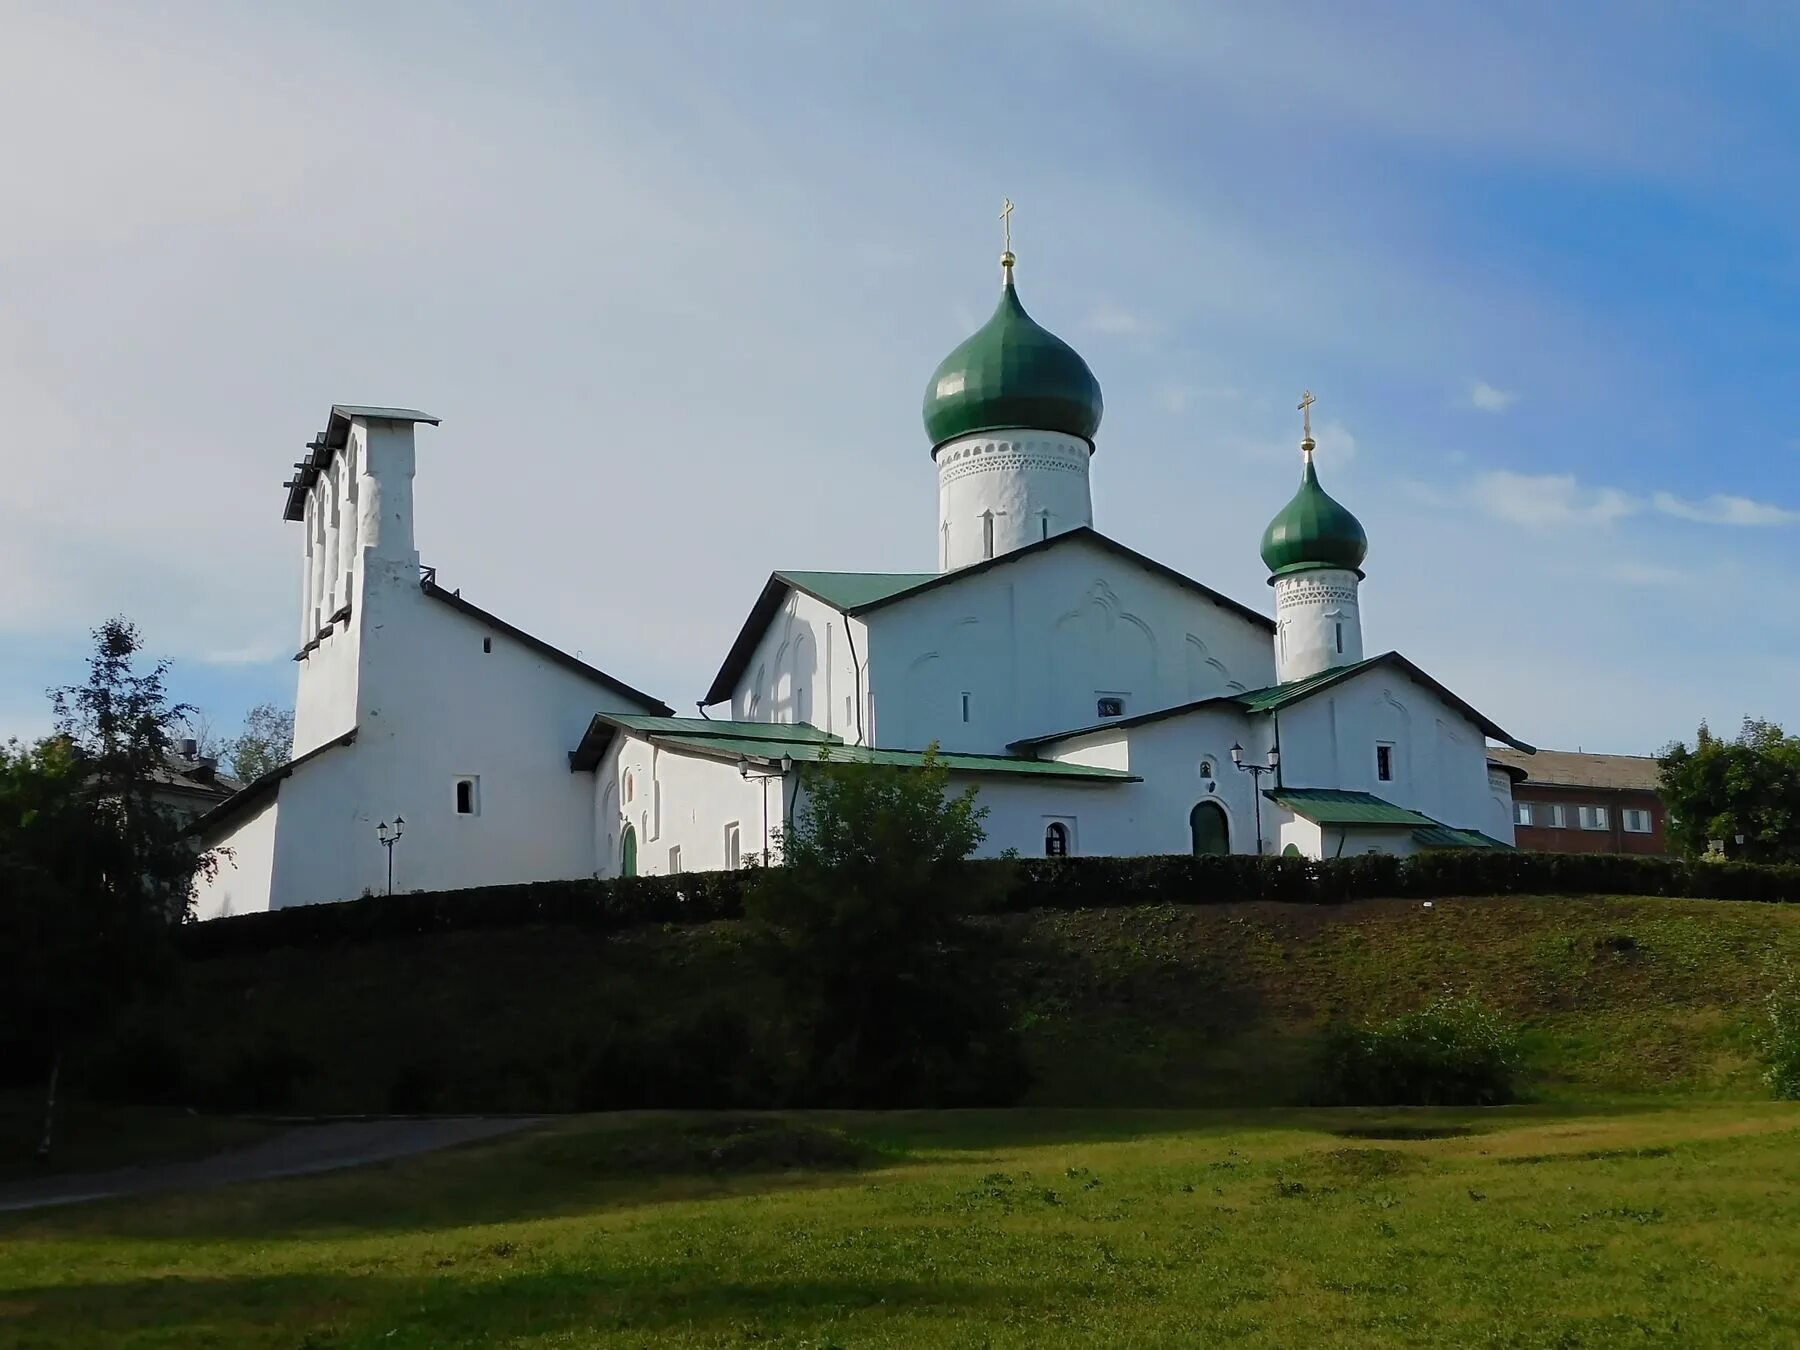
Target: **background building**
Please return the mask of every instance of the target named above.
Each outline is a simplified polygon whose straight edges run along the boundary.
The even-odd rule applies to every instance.
[[[1654,757],[1541,750],[1530,756],[1503,747],[1489,750],[1490,759],[1526,775],[1513,786],[1515,842],[1522,849],[1553,852],[1603,852],[1662,855],[1667,853],[1666,810],[1658,795],[1659,765]]]

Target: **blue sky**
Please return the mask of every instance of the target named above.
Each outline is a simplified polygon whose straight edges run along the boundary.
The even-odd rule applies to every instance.
[[[445,422],[421,432],[418,542],[446,585],[678,706],[691,707],[771,568],[930,569],[936,486],[917,407],[934,363],[992,308],[1001,195],[1013,197],[1021,292],[1035,315],[1084,351],[1107,395],[1093,479],[1099,528],[1253,605],[1268,604],[1256,541],[1294,485],[1297,394],[1316,391],[1322,478],[1371,533],[1363,608],[1369,649],[1400,648],[1519,736],[1549,746],[1640,752],[1752,713],[1800,727],[1800,601],[1788,577],[1800,532],[1800,422],[1788,406],[1800,351],[1800,18],[1793,6],[1131,5],[1027,5],[521,6],[94,6],[6,5],[0,91],[14,194],[0,221],[0,567],[0,736],[46,729],[45,685],[79,679],[87,628],[123,611],[174,664],[174,688],[228,732],[253,701],[291,699],[299,540],[277,486],[333,401],[423,406]]]

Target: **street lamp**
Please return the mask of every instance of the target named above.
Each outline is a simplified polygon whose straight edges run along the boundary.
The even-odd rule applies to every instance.
[[[387,852],[387,894],[391,897],[393,886],[393,849],[403,834],[404,818],[397,815],[391,827],[385,821],[377,824],[378,840]]]
[[[1270,746],[1267,765],[1260,765],[1244,762],[1242,745],[1234,743],[1229,751],[1235,768],[1253,774],[1257,853],[1260,857],[1263,853],[1263,838],[1260,820],[1260,802],[1262,794],[1260,780],[1263,775],[1278,772],[1280,754],[1278,746]]]
[[[788,796],[785,785],[787,777],[793,772],[795,762],[791,754],[784,753],[779,762],[779,773],[775,772],[774,762],[764,761],[766,766],[755,774],[763,783],[762,799],[763,813],[763,856],[766,863],[770,850],[770,834],[768,816],[766,786],[770,779],[780,778],[783,783],[783,817],[784,829],[791,830]],[[748,756],[740,756],[737,765],[741,777],[747,780],[752,776],[752,764]]]

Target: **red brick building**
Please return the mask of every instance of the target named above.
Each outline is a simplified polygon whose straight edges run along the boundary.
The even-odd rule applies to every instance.
[[[1655,757],[1540,751],[1533,756],[1509,749],[1489,749],[1489,759],[1513,771],[1515,842],[1520,849],[1554,852],[1598,852],[1663,855],[1668,852],[1665,809],[1658,795],[1659,767]]]

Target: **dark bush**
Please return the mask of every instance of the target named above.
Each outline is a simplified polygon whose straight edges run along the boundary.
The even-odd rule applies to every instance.
[[[193,1085],[194,1104],[209,1109],[227,1111],[278,1111],[294,1105],[300,1082],[314,1071],[312,1061],[280,1040],[240,1049],[217,1074],[200,1077]]]
[[[1621,855],[1551,854],[1516,851],[1432,850],[1405,859],[1376,854],[1313,861],[1302,857],[1208,856],[1095,857],[964,862],[970,894],[988,893],[999,882],[1004,910],[1108,908],[1152,903],[1217,904],[1257,901],[1327,904],[1377,897],[1431,898],[1512,894],[1573,895],[1656,895],[1782,903],[1800,901],[1800,865],[1760,865]],[[192,959],[296,947],[353,944],[451,931],[557,923],[611,932],[643,923],[700,923],[743,916],[744,894],[759,872],[751,870],[609,880],[558,881],[362,899],[236,916],[187,925],[178,933],[181,950]]]
[[[1520,1063],[1518,1030],[1497,1013],[1471,996],[1443,994],[1419,1010],[1384,1022],[1360,1026],[1337,1025],[1327,1030],[1319,1053],[1316,1093],[1321,1104],[1375,1106],[1492,1106],[1513,1101]]]

